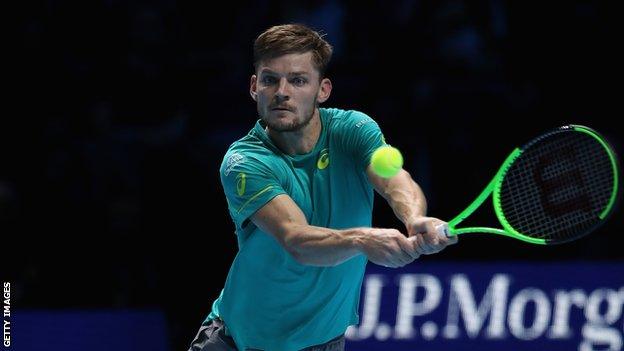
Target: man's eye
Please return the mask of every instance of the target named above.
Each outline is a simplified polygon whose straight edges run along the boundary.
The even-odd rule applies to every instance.
[[[266,76],[262,78],[262,83],[266,85],[273,84],[277,81],[276,80],[274,77],[268,76]]]
[[[297,77],[292,80],[293,84],[297,86],[301,86],[305,84],[307,81],[303,78]]]

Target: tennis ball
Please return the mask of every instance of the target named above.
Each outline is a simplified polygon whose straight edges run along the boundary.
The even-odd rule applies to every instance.
[[[403,163],[403,158],[401,152],[396,148],[389,145],[378,147],[373,153],[371,159],[371,166],[374,173],[384,178],[390,178],[394,176],[402,169]]]

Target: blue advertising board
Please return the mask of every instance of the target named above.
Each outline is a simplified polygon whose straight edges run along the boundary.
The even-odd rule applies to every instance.
[[[624,262],[601,263],[591,262],[549,263],[524,263],[502,262],[480,263],[425,263],[417,261],[401,269],[388,269],[371,264],[367,268],[360,305],[360,324],[356,327],[350,327],[347,332],[347,350],[386,350],[401,351],[434,350],[473,351],[504,350],[508,351],[543,350],[587,351],[610,350],[623,350],[624,328],[623,312],[624,294]]]

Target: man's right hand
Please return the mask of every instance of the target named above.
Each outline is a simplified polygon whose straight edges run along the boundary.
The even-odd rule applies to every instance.
[[[408,238],[402,233],[396,229],[366,228],[361,244],[361,250],[368,258],[372,262],[382,266],[394,268],[402,267],[412,262],[421,255],[416,248],[414,239]]]

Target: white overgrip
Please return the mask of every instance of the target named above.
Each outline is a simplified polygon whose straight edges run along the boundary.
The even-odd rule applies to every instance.
[[[439,236],[447,238],[451,236],[450,235],[449,228],[447,224],[439,224],[441,225],[437,225],[435,228]]]

